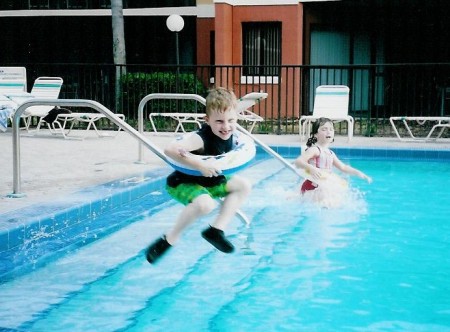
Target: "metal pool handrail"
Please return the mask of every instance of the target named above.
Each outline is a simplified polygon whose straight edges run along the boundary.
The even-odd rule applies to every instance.
[[[138,108],[138,130],[142,135],[144,131],[144,118],[143,114],[145,105],[151,100],[160,99],[165,99],[188,100],[195,100],[199,102],[204,105],[206,105],[206,99],[199,95],[195,94],[159,93],[152,93],[154,94],[149,94],[144,97],[140,102]],[[143,163],[143,151],[141,142],[139,143],[138,158],[138,162]]]
[[[42,105],[48,106],[79,107],[89,107],[94,109],[105,115],[109,119],[126,132],[138,140],[141,149],[142,143],[165,162],[168,163],[166,156],[160,148],[155,145],[140,132],[136,130],[104,106],[96,101],[80,99],[60,99],[56,100],[44,99],[37,99],[29,100],[20,105],[14,114],[12,124],[12,129],[13,137],[12,141],[13,147],[13,192],[7,196],[12,197],[22,197],[25,195],[21,192],[21,176],[20,153],[20,131],[19,124],[21,116],[28,107]],[[280,161],[287,167],[298,175],[296,168],[263,142],[258,139],[237,123],[237,129],[250,137],[268,153]],[[197,95],[190,95],[196,100],[202,102],[204,98]],[[145,99],[149,100],[152,98],[150,94],[141,101],[140,106],[145,104]],[[143,120],[139,125],[143,133]],[[179,99],[187,95],[177,95]]]
[[[161,150],[143,135],[118,117],[112,112],[104,106],[97,102],[90,100],[75,99],[73,100],[61,99],[57,100],[39,99],[32,99],[34,100],[27,101],[20,105],[14,114],[12,126],[13,132],[13,193],[9,194],[8,197],[18,198],[26,196],[22,193],[20,193],[21,187],[20,154],[20,131],[19,124],[21,115],[28,107],[37,105],[60,106],[90,107],[95,109],[104,115],[122,129],[138,140],[140,143],[144,143],[150,150],[167,163],[168,163],[167,159],[162,150]],[[235,212],[241,220],[248,225],[250,224],[250,220],[239,209]]]
[[[177,99],[196,100],[206,106],[206,99],[199,95],[193,94],[182,94],[160,93],[154,93],[146,96],[141,100],[138,109],[138,128],[141,135],[144,131],[144,123],[143,110],[146,103],[151,100],[156,99]],[[244,128],[237,123],[237,129],[250,137],[263,149],[269,154],[281,162],[298,176],[302,177],[296,168],[292,164],[288,162],[281,156],[263,142],[254,136]],[[143,154],[142,145],[140,142],[139,147],[138,158],[138,162],[143,162]]]
[[[161,150],[149,140],[124,121],[119,118],[112,112],[104,106],[96,101],[80,99],[61,99],[55,100],[34,98],[29,100],[20,105],[14,114],[12,123],[13,143],[13,193],[8,195],[10,197],[22,197],[25,195],[21,191],[21,176],[20,153],[20,130],[19,126],[20,118],[26,109],[32,106],[43,105],[47,106],[78,107],[90,107],[105,115],[109,119],[126,132],[144,144],[159,157],[165,161],[167,161],[163,151]]]
[[[238,124],[237,125],[237,129],[252,138],[255,142],[257,144],[269,154],[281,162],[288,168],[292,171],[297,175],[301,177],[303,177],[298,171],[293,164],[292,164],[287,161],[280,155],[267,145],[263,142],[254,136],[244,128]]]

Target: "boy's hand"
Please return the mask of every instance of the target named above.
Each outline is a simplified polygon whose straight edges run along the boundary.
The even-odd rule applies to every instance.
[[[203,161],[201,166],[199,167],[199,171],[201,172],[204,177],[215,177],[221,175],[222,171],[214,165],[214,163],[210,161]]]
[[[201,167],[199,170],[205,178],[206,177],[215,177],[221,175],[221,170],[218,169],[214,167],[205,166],[207,167]]]

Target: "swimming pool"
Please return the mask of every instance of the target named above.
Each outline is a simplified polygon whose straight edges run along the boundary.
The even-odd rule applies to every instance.
[[[23,331],[229,331],[448,331],[450,327],[450,286],[447,279],[450,274],[450,236],[448,194],[450,164],[447,151],[437,157],[433,152],[358,150],[336,151],[341,158],[372,176],[375,181],[370,185],[358,179],[351,180],[354,191],[347,197],[348,203],[344,208],[327,210],[304,204],[292,198],[299,185],[298,180],[275,159],[262,160],[241,173],[255,183],[250,199],[242,209],[253,221],[249,228],[236,219],[228,233],[237,250],[233,255],[221,254],[200,238],[200,232],[208,221],[208,217],[192,226],[176,247],[155,266],[149,266],[143,255],[144,247],[168,228],[181,206],[169,200],[159,184],[146,188],[148,195],[130,201],[102,216],[95,217],[89,226],[80,226],[67,249],[42,261],[36,257],[70,237],[61,231],[55,238],[56,242],[46,240],[38,230],[35,234],[41,241],[27,242],[15,259],[21,262],[30,261],[37,268],[20,270],[0,284],[0,327]],[[294,156],[296,152],[279,150],[286,157]],[[118,219],[121,226],[105,227]]]

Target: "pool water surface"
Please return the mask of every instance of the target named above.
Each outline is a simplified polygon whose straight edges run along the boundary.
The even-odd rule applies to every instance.
[[[157,206],[145,205],[149,196],[125,206],[119,214],[126,222],[122,228],[83,246],[76,245],[27,273],[4,281],[0,286],[0,328],[24,331],[425,331],[450,331],[450,265],[449,184],[450,163],[443,161],[364,160],[360,159],[343,160],[374,178],[372,185],[356,178],[350,179],[351,191],[346,195],[344,207],[333,209],[324,209],[300,200],[297,194],[301,180],[275,160],[268,158],[240,173],[253,181],[254,187],[249,199],[242,209],[252,222],[249,227],[236,218],[227,233],[237,249],[235,254],[227,255],[217,251],[201,238],[200,233],[212,218],[206,217],[194,224],[175,247],[154,267],[145,261],[144,248],[171,226],[182,206],[170,200]]]

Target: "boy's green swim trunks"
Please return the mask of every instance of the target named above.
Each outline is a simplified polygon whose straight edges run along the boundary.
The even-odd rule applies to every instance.
[[[171,196],[182,204],[186,205],[192,202],[192,200],[201,195],[204,194],[210,195],[213,198],[219,198],[224,197],[229,193],[226,189],[226,181],[218,185],[210,187],[204,187],[198,184],[192,183],[182,183],[175,187],[166,186],[166,189]]]

